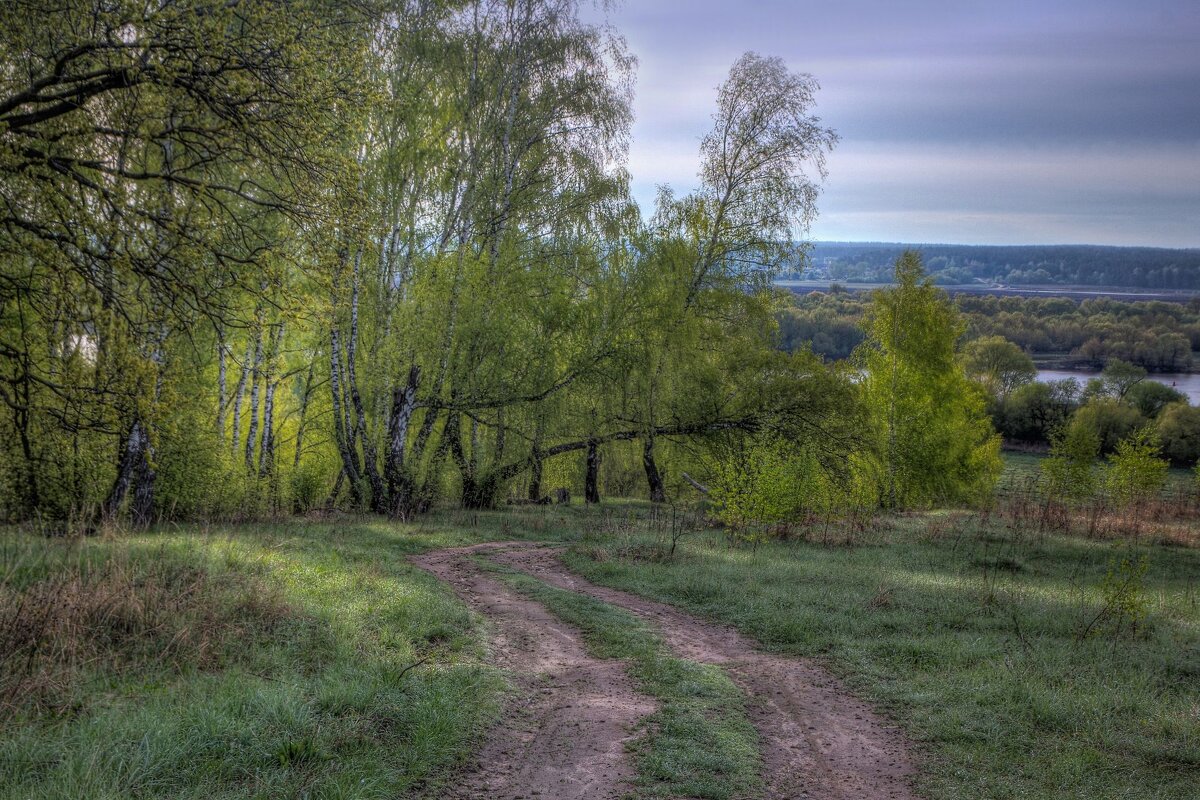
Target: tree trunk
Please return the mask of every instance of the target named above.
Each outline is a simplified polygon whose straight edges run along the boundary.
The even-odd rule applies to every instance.
[[[227,353],[223,335],[218,330],[218,405],[216,421],[218,433],[222,438],[225,434],[225,423],[227,396]]]
[[[410,422],[416,407],[417,394],[420,383],[420,367],[414,364],[410,369],[405,385],[394,387],[393,402],[388,424],[388,444],[385,456],[385,474],[389,499],[389,511],[394,516],[405,517],[414,510],[415,499],[414,494],[415,483],[405,464],[405,450]]]
[[[274,398],[279,382],[276,372],[284,331],[284,323],[278,323],[272,337],[270,352],[266,363],[265,376],[266,391],[264,400],[261,439],[259,448],[258,473],[262,478],[274,474],[275,444],[273,421]]]
[[[138,480],[140,465],[145,461],[148,442],[146,432],[140,418],[135,417],[123,439],[118,460],[116,477],[108,495],[102,505],[102,515],[105,520],[111,520],[116,517],[130,490]]]
[[[249,376],[253,352],[252,346],[248,346],[239,381],[234,396],[232,412],[232,424],[231,453],[236,454],[239,445],[240,437],[241,406],[245,388]]]
[[[600,500],[598,484],[600,458],[597,440],[590,440],[587,445],[585,485],[585,502],[589,504],[598,504]]]
[[[335,324],[330,331],[330,381],[335,443],[342,461],[342,471],[350,486],[351,503],[357,508],[361,503],[360,482],[360,472],[349,425],[348,411],[342,406],[341,369],[339,354],[341,346],[338,328]]]
[[[312,393],[315,362],[315,357],[310,363],[302,395],[296,436],[293,469],[298,468],[303,451],[303,438],[305,431],[307,419],[307,412]]]
[[[357,363],[359,292],[359,272],[362,253],[361,248],[357,251],[353,262],[350,330],[347,344],[346,367],[346,384],[354,414],[353,430],[360,439],[363,455],[363,465],[372,493],[370,508],[379,514],[386,511],[386,494],[383,480],[378,469],[377,454],[367,428],[365,411],[357,383]],[[350,448],[354,447],[353,435],[350,442]]]
[[[528,499],[534,502],[539,502],[543,500],[542,482],[543,478],[543,462],[540,451],[535,447],[531,460],[530,469],[531,473],[528,491]]]
[[[654,450],[655,439],[651,436],[647,436],[644,441],[642,459],[648,483],[650,502],[655,503],[665,503],[667,499],[663,479],[655,461]]]
[[[135,465],[135,485],[131,510],[132,523],[139,528],[146,528],[153,522],[154,496],[155,485],[157,474],[153,465],[154,457],[154,449],[147,434],[141,457]]]
[[[274,442],[273,419],[274,396],[277,386],[277,381],[268,379],[264,402],[261,442],[259,453],[258,473],[261,478],[274,473]]]
[[[257,440],[259,424],[258,418],[260,385],[262,377],[263,344],[261,326],[256,332],[254,357],[251,380],[250,407],[250,415],[245,446],[245,463],[247,470],[253,471],[254,467],[254,457]]]

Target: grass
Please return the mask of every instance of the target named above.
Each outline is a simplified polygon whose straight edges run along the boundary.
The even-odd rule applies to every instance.
[[[1085,638],[1080,634],[1106,604],[1105,579],[1123,545],[1061,537],[1036,538],[962,513],[898,517],[850,547],[824,547],[799,541],[767,544],[756,551],[733,549],[714,531],[688,539],[675,559],[650,558],[662,544],[636,524],[620,535],[592,536],[567,555],[569,566],[596,582],[632,591],[732,624],[774,651],[820,657],[898,720],[920,744],[924,757],[922,787],[933,798],[1193,798],[1200,781],[1200,550],[1154,546],[1139,548],[1149,564],[1138,598],[1147,616],[1135,636],[1118,631],[1119,614],[1111,613]]]
[[[0,531],[0,660],[0,794],[0,798],[436,797],[500,708],[506,677],[488,666],[480,622],[437,581],[406,563],[404,556],[437,547],[519,537],[572,542],[570,566],[597,582],[630,590],[734,625],[776,652],[818,656],[905,727],[921,748],[923,790],[932,798],[1054,798],[1191,800],[1200,781],[1200,548],[1035,536],[1010,519],[945,512],[894,517],[854,536],[852,545],[828,547],[797,540],[732,550],[717,530],[689,536],[674,559],[662,558],[661,532],[648,522],[645,504],[615,501],[598,511],[552,508],[489,513],[439,512],[409,526],[355,519],[207,528],[186,527],[76,542]],[[720,671],[673,658],[653,631],[624,611],[512,575],[516,585],[583,630],[595,654],[628,659],[635,678],[662,706],[636,751],[641,793],[720,797],[754,792],[758,767],[739,697]],[[1125,595],[1114,589],[1126,555],[1146,557],[1147,571]],[[72,613],[30,614],[57,598]]]
[[[599,658],[627,659],[631,676],[642,691],[658,700],[660,709],[646,720],[647,734],[634,746],[639,785],[634,797],[684,797],[717,800],[754,796],[761,783],[757,733],[747,719],[743,694],[720,668],[674,657],[658,634],[636,615],[590,597],[552,587],[534,578],[480,558],[479,564],[498,573],[506,583],[543,605],[563,621],[581,630],[590,653]]]
[[[355,521],[166,530],[105,540],[63,541],[7,532],[0,545],[0,622],[10,644],[24,642],[19,658],[3,664],[4,680],[17,685],[0,719],[0,798],[229,797],[391,798],[434,785],[472,750],[473,741],[499,709],[504,677],[484,664],[481,630],[466,608],[432,577],[406,564],[407,553],[501,536],[498,522],[451,518],[414,527]],[[27,611],[60,599],[87,621],[76,625]]]

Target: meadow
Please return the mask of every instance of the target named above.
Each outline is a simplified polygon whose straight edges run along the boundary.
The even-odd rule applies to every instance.
[[[598,509],[551,507],[489,512],[442,511],[409,525],[346,516],[255,525],[168,528],[96,539],[66,540],[10,531],[4,540],[0,624],[5,643],[0,797],[434,797],[449,784],[502,708],[509,676],[489,665],[487,623],[404,557],[427,550],[484,541],[528,539],[566,544],[565,564],[596,583],[618,587],[730,624],[774,652],[819,658],[916,741],[922,794],[929,797],[1191,798],[1200,772],[1200,547],[1035,533],[1002,513],[934,512],[891,515],[860,525],[805,531],[752,548],[732,544],[721,529],[701,524],[685,533],[671,556],[669,515],[639,501],[613,501]],[[580,629],[600,656],[628,659],[632,675],[664,702],[676,722],[641,742],[637,796],[754,797],[760,785],[744,720],[729,703],[729,683],[715,671],[665,656],[654,630],[603,604],[509,573],[504,578]],[[71,614],[37,616],[29,610],[51,595]]]

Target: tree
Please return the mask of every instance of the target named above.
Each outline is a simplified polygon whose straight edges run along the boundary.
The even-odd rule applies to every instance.
[[[637,290],[642,301],[641,335],[631,351],[629,375],[642,402],[631,410],[645,428],[642,458],[651,500],[660,502],[667,498],[653,432],[662,419],[686,420],[690,426],[702,425],[713,404],[697,401],[696,393],[717,395],[727,385],[721,378],[707,388],[687,379],[712,358],[711,350],[738,350],[735,339],[757,338],[757,346],[768,347],[767,334],[775,307],[768,286],[775,273],[797,261],[796,239],[805,235],[815,215],[819,181],[826,176],[825,156],[838,139],[813,113],[817,83],[810,75],[790,72],[782,60],[748,53],[736,60],[718,94],[712,129],[701,142],[701,187],[692,195],[678,199],[668,190],[661,190],[650,238],[640,257]]]
[[[1097,489],[1097,469],[1100,450],[1100,438],[1098,432],[1089,425],[1076,422],[1063,427],[1053,435],[1049,456],[1041,462],[1041,470],[1047,484],[1047,492],[1052,497],[1064,497],[1074,499],[1086,499],[1091,497]]]
[[[1145,380],[1147,376],[1147,372],[1144,368],[1133,365],[1120,359],[1110,359],[1101,373],[1101,379],[1104,390],[1108,395],[1123,400],[1133,388]]]
[[[1071,424],[1084,426],[1094,430],[1099,438],[1101,453],[1106,454],[1114,452],[1119,442],[1144,425],[1146,421],[1132,406],[1110,397],[1103,397],[1087,402],[1075,412]]]
[[[1105,478],[1110,495],[1120,507],[1139,507],[1159,494],[1165,485],[1169,467],[1168,462],[1160,457],[1161,447],[1153,429],[1148,426],[1139,429],[1118,443],[1114,452],[1109,456]]]
[[[992,335],[970,341],[963,347],[962,356],[964,367],[968,376],[982,384],[995,397],[1004,398],[1017,388],[1033,381],[1037,374],[1037,370],[1031,357],[1016,345],[1001,336]]]
[[[1152,419],[1158,416],[1161,411],[1169,405],[1182,402],[1186,404],[1188,398],[1184,394],[1160,382],[1152,380],[1146,380],[1135,384],[1126,392],[1125,399],[1139,411],[1143,416]]]
[[[1191,406],[1186,403],[1173,403],[1163,410],[1157,421],[1157,432],[1163,446],[1163,454],[1173,463],[1179,466],[1187,466],[1200,462],[1200,408]]]
[[[1005,437],[1018,440],[1038,442],[1050,441],[1054,432],[1066,424],[1077,407],[1080,390],[1079,383],[1071,378],[1059,381],[1033,382],[1021,386],[999,403],[996,411],[997,427]]]
[[[256,4],[203,0],[189,4],[67,1],[48,14],[44,4],[15,0],[0,9],[0,352],[20,367],[0,372],[1,394],[21,439],[26,510],[47,504],[46,483],[68,507],[100,506],[109,517],[128,505],[136,522],[145,523],[159,510],[156,487],[162,445],[179,421],[164,401],[172,395],[171,381],[191,378],[184,363],[230,327],[249,327],[240,301],[269,281],[269,264],[301,228],[321,215],[316,196],[340,174],[327,144],[359,97],[360,73],[373,21],[363,6],[320,0]],[[35,329],[48,335],[48,348],[36,347],[28,334]],[[38,439],[57,466],[48,470]]]
[[[855,355],[863,373],[862,386],[875,430],[881,470],[882,502],[887,507],[925,506],[938,502],[970,501],[989,491],[1000,470],[999,439],[992,430],[979,389],[967,378],[955,350],[963,325],[948,296],[926,279],[919,254],[908,250],[895,262],[895,288],[875,292],[864,325],[868,337]]]

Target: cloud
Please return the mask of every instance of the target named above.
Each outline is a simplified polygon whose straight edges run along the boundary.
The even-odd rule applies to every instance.
[[[683,192],[694,186],[699,138],[708,130],[716,87],[737,55],[751,49],[784,57],[794,69],[813,73],[822,83],[817,112],[844,137],[833,159],[816,234],[828,238],[1020,242],[1097,242],[1200,247],[1200,47],[1200,16],[1193,0],[1072,0],[998,3],[957,0],[854,0],[818,5],[781,0],[747,3],[630,0],[612,19],[641,60],[630,165],[636,195],[646,206],[657,184],[670,183]]]

